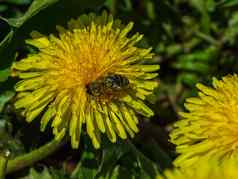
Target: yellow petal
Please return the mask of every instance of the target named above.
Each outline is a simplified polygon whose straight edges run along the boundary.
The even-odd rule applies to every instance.
[[[118,118],[115,114],[116,113],[110,112],[111,119],[114,121],[116,129],[117,129],[117,133],[122,139],[126,139],[127,137],[127,135],[125,131],[123,126]]]
[[[154,115],[153,111],[141,101],[140,100],[132,99],[132,97],[131,97],[128,95],[123,98],[121,99],[125,102],[130,106],[135,109],[138,113],[140,113],[145,116],[148,117],[150,117]]]
[[[131,130],[130,126],[127,124],[126,119],[125,120],[121,112],[121,111],[117,105],[113,103],[111,103],[110,106],[111,110],[115,113],[122,124],[123,126],[132,138],[133,137],[135,136],[135,135],[133,131],[134,130]]]
[[[136,124],[136,123],[131,115],[128,110],[126,106],[125,105],[121,105],[121,112],[124,117],[124,118],[127,122],[129,126],[133,131],[137,133],[139,130]]]
[[[110,120],[109,116],[108,107],[105,105],[101,106],[103,107],[104,113],[105,125],[106,129],[106,133],[110,141],[114,143],[116,142],[116,135]]]
[[[41,120],[41,131],[44,131],[49,121],[55,116],[56,112],[55,108],[52,106],[50,106],[46,112],[44,114]]]

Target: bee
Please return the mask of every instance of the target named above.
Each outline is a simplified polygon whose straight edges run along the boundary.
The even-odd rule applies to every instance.
[[[86,86],[87,93],[94,97],[109,96],[110,96],[116,93],[120,93],[129,88],[129,80],[124,76],[117,74],[110,74],[106,76],[105,76],[94,81],[90,83]]]

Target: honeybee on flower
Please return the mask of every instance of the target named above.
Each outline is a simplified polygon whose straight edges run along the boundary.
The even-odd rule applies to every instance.
[[[50,121],[56,139],[60,139],[68,133],[71,138],[71,143],[73,148],[77,148],[80,141],[80,136],[83,130],[82,126],[85,125],[87,134],[89,135],[95,148],[100,148],[100,133],[105,133],[111,142],[116,142],[117,135],[123,139],[134,136],[139,130],[137,125],[138,121],[136,113],[149,117],[153,115],[153,111],[147,106],[144,103],[146,96],[151,94],[158,85],[156,78],[159,65],[147,65],[142,63],[152,58],[151,48],[147,49],[137,47],[136,44],[141,40],[143,36],[137,33],[129,37],[128,34],[131,30],[133,26],[132,22],[124,26],[120,20],[116,19],[104,12],[99,17],[93,13],[86,15],[82,15],[77,19],[73,19],[68,22],[68,28],[57,26],[58,34],[46,36],[35,31],[31,33],[32,38],[25,41],[39,49],[38,54],[31,54],[27,57],[17,62],[12,65],[12,75],[22,79],[15,86],[17,93],[17,100],[14,107],[22,109],[27,121],[30,122],[38,116],[41,116],[41,129],[43,132]]]

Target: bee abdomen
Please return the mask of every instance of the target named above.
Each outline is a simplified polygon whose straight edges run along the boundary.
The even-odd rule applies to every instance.
[[[116,90],[117,89],[121,89],[127,87],[129,84],[129,80],[125,77],[121,75],[110,75],[106,77],[105,78],[105,84],[106,86]]]

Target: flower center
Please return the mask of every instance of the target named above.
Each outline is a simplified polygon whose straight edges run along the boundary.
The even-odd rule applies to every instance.
[[[118,45],[113,41],[116,39],[113,35],[113,32],[105,37],[106,34],[103,34],[99,32],[93,35],[90,33],[90,29],[78,29],[69,36],[72,40],[68,40],[68,46],[67,50],[68,51],[64,50],[64,56],[58,59],[59,68],[58,72],[61,79],[59,81],[61,87],[68,88],[72,88],[73,86],[82,85],[86,86],[86,85],[107,74],[113,71],[114,67],[119,66],[117,65],[121,60],[121,51]]]

